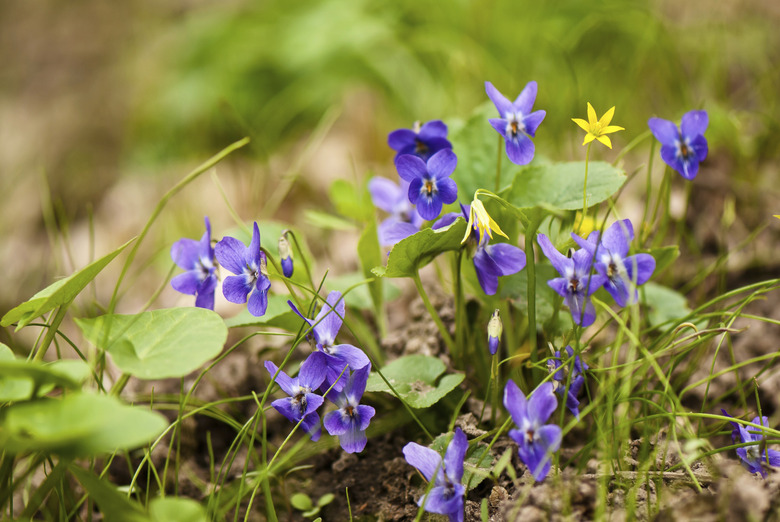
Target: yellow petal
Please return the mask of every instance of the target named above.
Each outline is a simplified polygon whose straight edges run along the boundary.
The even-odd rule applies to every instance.
[[[591,133],[587,133],[585,137],[583,142],[583,146],[589,143],[595,139],[597,137],[593,134]]]
[[[500,235],[508,239],[508,236],[502,231],[498,225],[487,212],[482,202],[477,198],[472,202],[471,211],[475,214],[477,226],[482,234],[487,234],[492,240],[492,231],[494,231]]]
[[[592,126],[599,121],[598,120],[595,110],[592,105],[588,102],[587,105],[587,111],[589,123],[590,126]]]
[[[601,130],[602,135],[603,134],[607,134],[612,133],[619,131],[625,130],[625,129],[619,126],[608,126]]]
[[[572,118],[572,121],[578,125],[581,128],[587,132],[589,132],[590,128],[589,124],[585,120],[577,118]]]
[[[611,149],[612,147],[610,138],[606,136],[599,136],[595,138],[600,142],[607,146],[607,147]]]
[[[473,228],[474,222],[474,210],[472,205],[470,212],[466,229],[465,234],[460,244],[465,244],[469,238],[471,232]]]
[[[608,110],[602,117],[599,121],[600,125],[603,127],[607,127],[611,121],[614,115],[615,109],[614,105],[613,107]]]

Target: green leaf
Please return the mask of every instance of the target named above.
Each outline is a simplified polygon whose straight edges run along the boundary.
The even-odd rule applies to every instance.
[[[200,503],[192,499],[187,498],[167,497],[162,498],[158,497],[153,500],[149,505],[149,513],[153,522],[207,522],[208,518],[205,510]]]
[[[488,120],[499,116],[492,102],[486,102],[476,108],[471,117],[466,121],[453,121],[449,123],[450,134],[449,138],[458,157],[458,165],[451,178],[457,183],[459,196],[461,201],[471,201],[476,190],[481,188],[493,191],[495,187],[495,177],[499,143],[501,148],[501,175],[502,187],[509,185],[518,171],[522,168],[513,164],[506,155],[504,141],[499,142],[499,134],[493,129]]]
[[[384,265],[383,254],[380,246],[378,240],[376,223],[372,220],[370,224],[364,230],[358,242],[358,254],[363,272],[364,278],[372,278],[374,275],[371,270],[376,267]],[[378,277],[368,285],[371,296],[371,300],[377,313],[380,313],[382,308],[383,288],[383,279]]]
[[[656,266],[654,274],[656,276],[673,263],[680,255],[679,246],[675,245],[671,246],[668,246],[650,249],[650,250],[646,252],[653,256],[656,262]]]
[[[53,387],[60,387],[68,389],[79,389],[90,374],[90,370],[87,364],[80,360],[60,360],[50,363],[44,363],[36,361],[28,361],[23,359],[7,358],[7,354],[0,358],[0,401],[18,401],[32,398],[34,393],[41,395],[49,392]]]
[[[460,384],[466,376],[461,373],[449,374],[439,378],[446,368],[442,361],[434,357],[416,354],[402,357],[391,362],[382,369],[382,373],[401,397],[413,408],[425,408],[429,407],[437,402]],[[367,382],[366,391],[393,393],[387,385],[377,373],[371,373]]]
[[[288,295],[275,295],[268,295],[268,306],[265,314],[260,317],[253,316],[246,308],[235,316],[224,320],[225,325],[229,328],[253,326],[267,326],[279,328],[292,332],[297,332],[301,324],[301,319],[291,309],[287,302],[291,297]]]
[[[668,321],[672,321],[671,326],[676,326],[676,321],[685,317],[692,311],[687,305],[687,299],[681,294],[671,289],[652,282],[648,282],[640,287],[640,293],[645,303],[649,308],[647,319],[650,326],[655,327],[662,325]],[[705,320],[700,322],[696,325],[699,329],[706,327],[707,322]]]
[[[317,506],[321,508],[331,503],[335,500],[335,495],[332,493],[327,493],[322,496],[318,499]]]
[[[302,511],[306,511],[312,509],[313,505],[312,501],[309,496],[303,493],[298,492],[292,495],[290,499],[291,505],[296,509]]]
[[[211,310],[193,307],[149,311],[134,315],[101,316],[96,318],[76,320],[85,337],[96,346],[102,348],[105,328],[110,317],[111,321],[110,338],[105,349],[111,356],[117,366],[124,372],[142,379],[161,379],[171,377],[181,377],[197,369],[206,362],[219,354],[227,338],[227,328],[221,317]]]
[[[469,444],[464,460],[464,473],[461,482],[464,486],[468,484],[470,489],[477,487],[482,481],[489,477],[494,460],[493,456],[489,453],[487,445],[481,442]],[[436,437],[429,447],[439,453],[443,457],[446,452],[447,446],[453,435],[443,434]]]
[[[510,188],[501,194],[509,203],[519,208],[550,207],[562,210],[575,210],[582,209],[585,162],[568,162],[543,165],[534,165],[525,167],[517,173]],[[609,198],[622,186],[626,179],[625,172],[605,162],[590,162],[588,176],[588,205],[592,206]]]
[[[466,222],[463,218],[459,218],[447,227],[438,230],[424,229],[398,242],[392,249],[388,257],[387,267],[382,271],[382,267],[372,270],[375,275],[392,278],[413,276],[419,268],[431,262],[435,257],[444,252],[458,250],[466,230]]]
[[[305,210],[304,216],[307,223],[316,227],[324,229],[339,230],[354,230],[357,228],[355,224],[347,220],[337,216],[316,210]]]
[[[25,326],[38,317],[56,308],[69,303],[118,255],[135,239],[124,244],[116,250],[68,277],[60,280],[35,294],[32,298],[9,311],[0,321],[0,326],[6,327],[13,323],[17,323],[16,331]]]
[[[71,393],[62,398],[54,399],[47,398],[12,405],[4,410],[4,415],[0,423],[0,446],[13,453],[28,451],[45,451],[68,457],[83,457],[138,447],[147,444],[164,430],[168,423],[162,415],[140,408],[129,406],[110,396],[81,393]]]
[[[334,206],[339,213],[344,216],[355,220],[361,223],[371,221],[374,213],[374,209],[369,192],[364,186],[359,188],[356,184],[340,179],[332,183],[330,187],[330,198]]]
[[[111,483],[100,478],[91,472],[71,464],[69,470],[81,484],[90,497],[96,502],[105,519],[120,522],[149,522],[149,518],[145,514],[140,505],[129,499],[115,488]],[[169,519],[173,520],[184,520],[182,519]]]

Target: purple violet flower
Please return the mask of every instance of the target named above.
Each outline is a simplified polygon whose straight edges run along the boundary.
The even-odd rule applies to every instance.
[[[395,163],[399,176],[409,183],[408,197],[410,202],[417,206],[417,211],[422,218],[428,220],[436,219],[441,212],[443,205],[453,203],[457,198],[457,185],[450,177],[457,164],[457,157],[451,149],[442,149],[429,158],[427,162],[414,155],[407,154],[397,157]]]
[[[578,407],[580,403],[577,398],[585,381],[584,372],[589,369],[588,365],[581,359],[579,355],[574,356],[573,350],[570,345],[564,348],[570,359],[574,357],[573,366],[568,360],[564,362],[561,361],[561,351],[557,350],[554,353],[554,359],[549,359],[547,363],[549,371],[554,373],[552,382],[556,393],[561,396],[566,392],[566,388],[565,375],[570,373],[571,378],[566,399],[566,406],[577,419],[579,419],[579,411]]]
[[[409,188],[409,183],[402,179],[400,186],[388,179],[374,176],[369,182],[368,187],[373,202],[376,207],[387,212],[391,215],[380,224],[377,231],[380,245],[385,246],[391,246],[403,239],[410,236],[419,231],[424,220],[411,203],[408,196]]]
[[[324,353],[313,351],[301,366],[298,377],[292,378],[282,371],[271,361],[266,361],[264,365],[272,377],[276,375],[275,381],[289,397],[274,401],[272,405],[275,409],[293,423],[297,423],[302,420],[301,427],[306,433],[310,434],[312,441],[317,441],[321,435],[320,419],[316,410],[324,403],[324,398],[312,392],[320,387],[326,376],[327,366]]]
[[[237,239],[227,236],[217,243],[215,250],[217,260],[222,266],[235,275],[226,277],[223,283],[223,294],[228,301],[234,303],[247,303],[250,314],[258,317],[265,314],[268,302],[267,294],[271,284],[268,274],[266,255],[261,251],[259,227],[255,221],[251,241],[248,247]]]
[[[447,139],[448,130],[446,124],[439,120],[435,120],[424,123],[421,128],[419,122],[415,123],[413,129],[399,129],[392,132],[388,135],[388,144],[393,150],[397,151],[396,158],[404,154],[412,154],[426,161],[434,154],[439,151],[445,149],[451,149],[452,145]]]
[[[425,510],[431,513],[448,515],[450,522],[462,522],[464,518],[464,500],[465,488],[461,483],[464,467],[463,463],[468,444],[467,438],[459,426],[455,431],[446,451],[443,462],[439,453],[434,450],[412,442],[408,443],[403,449],[404,456],[408,463],[418,469],[428,482],[435,481],[429,493],[418,500],[418,506],[424,506]]]
[[[607,279],[604,275],[591,273],[591,261],[593,256],[586,249],[581,249],[573,253],[571,257],[567,257],[557,251],[550,241],[544,234],[540,233],[536,238],[543,252],[562,277],[549,280],[548,285],[564,298],[565,304],[569,307],[574,323],[583,327],[593,324],[596,316],[595,309],[589,297],[594,292],[604,284]]]
[[[344,387],[341,391],[332,390],[328,395],[328,399],[337,405],[338,409],[325,415],[324,420],[324,425],[329,434],[339,437],[339,441],[343,450],[348,453],[354,453],[361,452],[365,447],[367,441],[365,431],[369,425],[371,418],[376,414],[373,407],[359,404],[364,392],[369,373],[372,365],[368,364],[363,367],[354,371],[350,374]]]
[[[494,129],[505,138],[507,155],[512,162],[518,165],[526,165],[532,160],[535,152],[535,147],[530,138],[534,137],[538,127],[546,115],[546,111],[542,110],[531,112],[537,95],[537,84],[534,80],[527,84],[514,103],[510,101],[499,92],[490,82],[486,81],[485,86],[486,92],[498,111],[500,118],[488,120]]]
[[[646,283],[652,275],[657,264],[651,254],[643,253],[628,256],[630,242],[634,237],[634,232],[630,220],[625,219],[614,223],[606,230],[600,244],[598,231],[591,232],[586,241],[572,232],[572,238],[581,247],[595,260],[595,268],[599,273],[607,278],[603,285],[619,306],[624,307],[637,301],[638,295],[637,286]]]
[[[478,281],[486,295],[495,295],[498,288],[498,277],[515,274],[526,266],[526,255],[520,248],[508,243],[500,243],[488,244],[490,239],[487,234],[481,234],[475,222],[466,243],[472,257]],[[432,225],[432,229],[436,230],[452,224],[461,215],[457,213],[447,213]],[[461,204],[462,215],[468,220],[470,206]]]
[[[552,424],[545,424],[557,406],[557,400],[553,391],[553,386],[551,382],[542,383],[532,394],[528,401],[513,380],[509,380],[505,388],[503,401],[518,429],[509,430],[509,435],[518,445],[518,451],[520,458],[532,473],[536,481],[543,481],[551,469],[551,455],[559,449],[562,437],[562,431],[559,426]]]
[[[174,243],[171,249],[171,256],[175,264],[186,271],[178,275],[171,280],[171,285],[175,290],[184,294],[196,296],[195,306],[214,310],[214,296],[218,281],[215,269],[215,252],[211,245],[211,228],[209,218],[205,217],[206,231],[200,241],[184,238]]]
[[[730,421],[733,428],[732,435],[732,442],[751,443],[755,444],[738,448],[735,450],[742,461],[743,466],[751,473],[760,473],[764,479],[768,475],[765,466],[762,462],[774,467],[780,466],[780,451],[765,448],[764,435],[760,429],[752,426],[746,426],[742,424]],[[763,426],[768,426],[768,419],[766,416],[760,417],[756,416],[752,421],[753,424],[757,424]],[[727,416],[732,417],[722,408],[722,413]],[[767,452],[769,459],[767,462]]]
[[[328,296],[325,303],[314,320],[305,317],[291,301],[287,301],[293,311],[306,321],[312,328],[311,334],[318,350],[326,355],[327,374],[325,387],[333,386],[335,391],[342,390],[346,377],[339,379],[345,367],[349,367],[352,371],[371,365],[369,359],[361,349],[348,344],[335,344],[335,339],[342,324],[346,309],[344,300],[340,292],[332,291]]]
[[[683,115],[680,128],[673,122],[658,118],[649,118],[648,126],[658,141],[662,144],[661,156],[665,163],[688,180],[693,180],[698,173],[699,165],[708,156],[708,144],[703,135],[708,126],[708,115],[705,110],[690,111]]]

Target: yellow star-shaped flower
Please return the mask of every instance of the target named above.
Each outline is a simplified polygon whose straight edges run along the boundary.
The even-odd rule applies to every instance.
[[[491,239],[493,238],[492,232],[494,232],[508,239],[508,236],[504,233],[493,219],[487,212],[481,200],[475,197],[470,207],[469,216],[466,233],[462,241],[462,244],[467,241],[473,228],[477,229],[479,233],[479,237],[482,238],[486,235]]]
[[[588,121],[577,118],[572,118],[572,121],[587,132],[582,145],[586,145],[595,139],[612,149],[610,138],[604,135],[620,131],[625,129],[619,126],[609,125],[614,115],[615,108],[614,106],[605,113],[600,120],[598,119],[595,111],[591,104],[587,102]]]

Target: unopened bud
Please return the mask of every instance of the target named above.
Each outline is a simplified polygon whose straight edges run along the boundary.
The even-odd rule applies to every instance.
[[[497,308],[493,313],[487,327],[488,335],[488,344],[491,355],[495,355],[497,351],[503,328],[503,325]]]
[[[278,246],[282,268],[283,274],[285,277],[290,278],[293,274],[294,266],[293,264],[292,253],[289,242],[284,233],[279,239]]]

